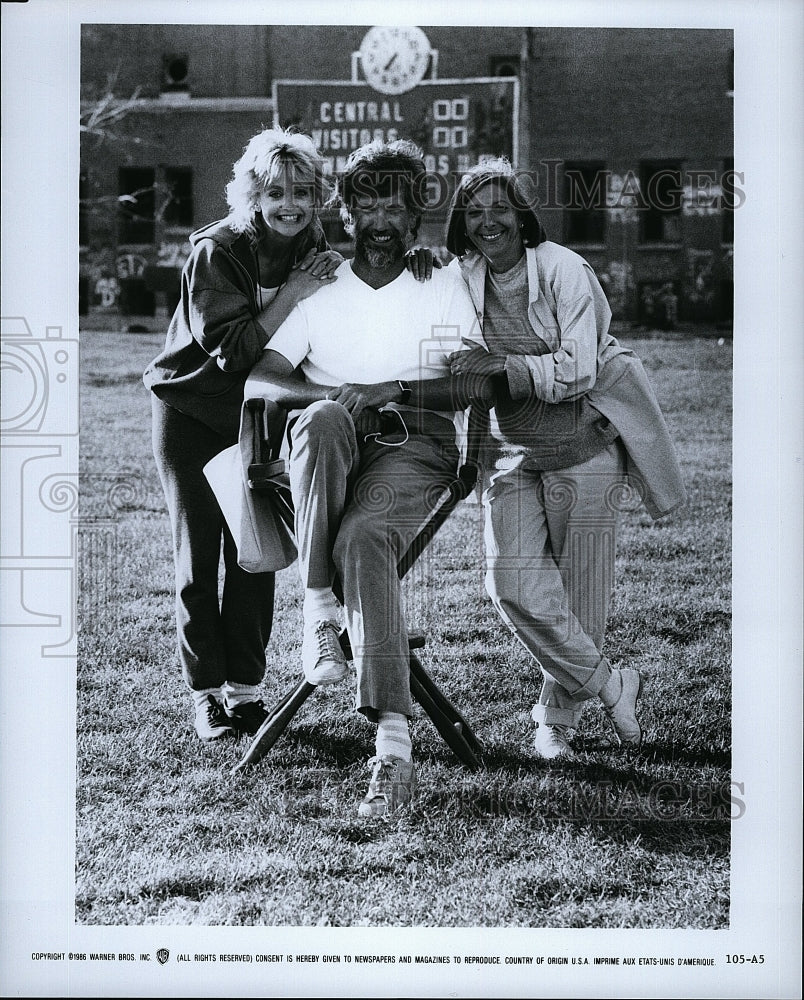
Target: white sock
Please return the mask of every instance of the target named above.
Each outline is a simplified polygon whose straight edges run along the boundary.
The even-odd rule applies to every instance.
[[[221,689],[222,694],[227,708],[233,708],[244,703],[257,701],[257,686],[241,684],[227,681]]]
[[[390,754],[399,758],[410,763],[412,755],[412,745],[409,732],[408,718],[404,714],[391,712],[380,712],[376,740],[376,754],[380,757]]]
[[[196,690],[191,690],[191,694],[195,706],[198,707],[206,703],[207,697],[212,694],[219,702],[221,699],[221,688],[208,688],[210,689]]]
[[[310,623],[325,620],[340,622],[340,606],[331,589],[325,586],[324,588],[306,588],[304,593],[303,606],[303,616],[305,623]]]

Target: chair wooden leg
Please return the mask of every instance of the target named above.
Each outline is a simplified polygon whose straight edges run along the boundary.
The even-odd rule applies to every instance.
[[[441,691],[427,672],[416,655],[410,652],[410,675],[411,693],[431,720],[442,737],[461,761],[472,770],[481,767],[482,747],[465,718]],[[231,773],[236,773],[259,761],[274,745],[304,702],[317,688],[303,678],[295,687],[289,690],[277,704],[255,735],[250,746]],[[422,639],[418,639],[410,645],[417,648],[424,644]]]
[[[463,733],[464,738],[478,756],[482,755],[483,749],[482,745],[476,737],[469,723],[462,714],[441,691],[417,657],[411,654],[410,661],[411,674],[430,695],[431,699],[450,720],[454,728]]]
[[[481,765],[482,748],[465,719],[440,690],[415,655],[411,653],[410,660],[411,677],[410,675],[411,692],[429,717],[444,740],[463,763],[471,769],[478,769]]]
[[[286,728],[300,707],[317,687],[303,679],[296,687],[287,692],[258,730],[251,744],[241,760],[230,773],[236,773],[259,760],[270,750]]]

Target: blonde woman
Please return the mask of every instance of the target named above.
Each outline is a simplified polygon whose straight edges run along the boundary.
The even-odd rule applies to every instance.
[[[256,692],[266,670],[265,651],[272,625],[274,574],[249,574],[238,566],[235,545],[202,469],[211,458],[237,440],[245,379],[273,335],[297,303],[336,279],[333,273],[343,258],[329,249],[316,214],[328,194],[319,153],[308,136],[270,129],[253,136],[236,164],[226,194],[231,214],[191,235],[191,253],[183,270],[180,302],[170,323],[164,349],[147,368],[143,380],[152,393],[153,449],[171,520],[175,571],[178,653],[183,677],[193,699],[195,731],[203,742],[258,729],[267,714]],[[218,568],[222,545],[224,564],[223,593],[218,592]]]

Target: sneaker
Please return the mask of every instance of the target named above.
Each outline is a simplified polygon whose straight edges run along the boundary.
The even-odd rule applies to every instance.
[[[367,793],[358,809],[358,816],[367,818],[380,817],[388,817],[411,802],[415,789],[416,782],[413,764],[390,754],[382,757],[372,757],[369,762],[373,769]]]
[[[633,668],[623,668],[612,671],[613,675],[619,675],[621,682],[621,689],[617,701],[612,705],[604,705],[604,710],[622,747],[636,749],[642,744],[642,730],[636,715],[636,703],[643,690],[643,679],[639,671]]]
[[[561,725],[551,725],[544,723],[537,723],[534,744],[534,748],[537,755],[546,760],[575,760],[576,756],[568,740],[568,727]]]
[[[233,726],[223,707],[213,695],[208,695],[205,700],[196,705],[195,714],[195,729],[198,736],[203,742],[209,742],[233,734],[234,730]]]
[[[226,707],[227,716],[238,732],[255,735],[269,714],[261,700],[256,700],[239,704],[232,707]]]
[[[302,646],[302,656],[304,675],[309,683],[318,686],[331,684],[341,680],[347,672],[347,663],[339,638],[340,629],[336,621],[322,620],[305,625]]]

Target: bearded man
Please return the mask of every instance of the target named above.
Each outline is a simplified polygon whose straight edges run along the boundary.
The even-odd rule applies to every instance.
[[[463,280],[449,269],[435,270],[430,281],[417,282],[405,267],[405,254],[416,235],[424,205],[425,167],[420,151],[409,142],[372,143],[351,153],[340,186],[341,216],[355,243],[355,256],[337,269],[337,280],[298,304],[268,344],[246,386],[246,396],[264,396],[299,414],[291,414],[289,469],[304,597],[303,668],[309,682],[322,685],[340,680],[348,670],[338,637],[343,613],[357,672],[356,709],[378,726],[369,789],[358,810],[361,816],[385,816],[411,801],[415,780],[408,721],[411,714],[408,637],[402,609],[397,563],[457,468],[455,413],[469,402],[449,372],[449,358],[476,329],[476,316]],[[399,429],[391,444],[379,433],[379,410],[394,410]],[[342,609],[332,591],[336,576],[342,589]]]

